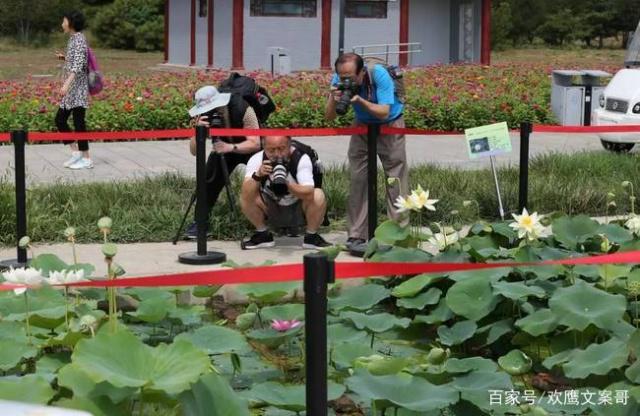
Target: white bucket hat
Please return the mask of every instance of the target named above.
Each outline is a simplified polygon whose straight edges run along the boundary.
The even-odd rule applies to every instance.
[[[189,116],[194,117],[207,112],[215,108],[227,105],[229,103],[231,95],[230,93],[220,93],[216,87],[212,86],[204,86],[195,93],[195,99],[196,105],[189,110]]]

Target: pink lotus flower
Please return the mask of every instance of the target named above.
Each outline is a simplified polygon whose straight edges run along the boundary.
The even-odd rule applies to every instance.
[[[298,327],[302,325],[303,324],[299,321],[295,319],[291,320],[278,320],[276,319],[272,321],[271,328],[279,332],[285,332]]]

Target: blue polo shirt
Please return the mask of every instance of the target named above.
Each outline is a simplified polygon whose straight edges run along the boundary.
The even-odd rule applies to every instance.
[[[379,119],[367,112],[365,108],[358,104],[353,105],[356,119],[359,123],[368,124],[385,124],[396,119],[402,114],[404,105],[398,101],[395,91],[394,82],[388,72],[383,66],[376,64],[372,72],[373,80],[373,85],[370,97],[365,85],[361,86],[359,95],[368,101],[382,105],[390,105],[389,117],[384,120]],[[339,77],[335,72],[331,82],[331,86],[336,86],[339,82]]]

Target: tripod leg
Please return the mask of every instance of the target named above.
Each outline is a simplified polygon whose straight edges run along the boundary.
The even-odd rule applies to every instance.
[[[181,234],[187,218],[192,207],[196,200],[196,195],[195,191],[192,195],[190,202],[185,213],[183,217],[180,225],[177,231],[173,241],[172,240],[173,245],[176,245],[178,240],[179,240]]]
[[[219,159],[225,183],[225,185],[228,201],[230,206],[234,221],[237,222],[238,218],[237,212],[236,210],[235,201],[232,194],[231,187],[230,178],[227,164],[226,160],[222,154],[218,154]]]

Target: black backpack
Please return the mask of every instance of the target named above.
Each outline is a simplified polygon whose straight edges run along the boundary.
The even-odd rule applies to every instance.
[[[254,110],[261,126],[265,124],[270,114],[274,112],[276,108],[275,104],[264,87],[259,86],[253,78],[241,75],[233,71],[230,76],[219,84],[219,92],[236,94],[242,97]]]
[[[293,139],[290,144],[297,150],[293,152],[289,165],[289,170],[292,176],[297,180],[297,169],[299,162],[303,155],[308,155],[311,161],[315,188],[322,188],[324,170],[317,153],[313,148],[303,143]]]

